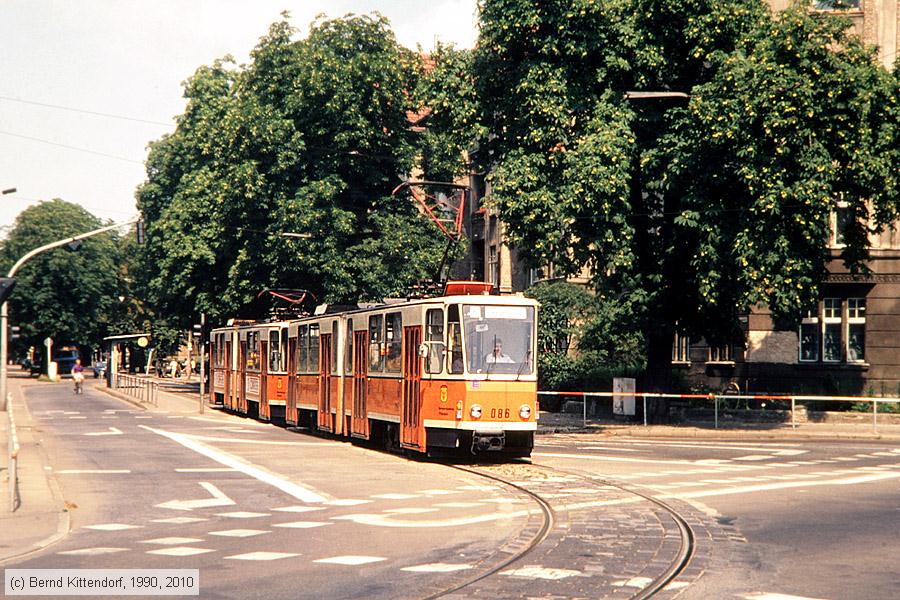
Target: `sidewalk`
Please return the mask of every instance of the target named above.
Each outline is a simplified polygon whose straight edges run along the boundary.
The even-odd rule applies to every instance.
[[[12,398],[11,404],[20,446],[18,457],[18,493],[16,511],[10,512],[8,504],[8,457],[6,452],[9,434],[7,412],[0,412],[0,446],[5,457],[2,461],[2,473],[0,480],[3,490],[0,506],[0,565],[44,548],[65,538],[68,533],[70,524],[69,514],[58,483],[50,470],[41,439],[24,402],[23,387],[27,385],[41,385],[23,373],[9,371],[8,388]]]

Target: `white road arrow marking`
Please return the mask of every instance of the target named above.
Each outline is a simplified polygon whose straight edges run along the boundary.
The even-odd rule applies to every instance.
[[[83,434],[86,436],[98,436],[119,435],[123,435],[122,431],[115,427],[109,427],[109,431],[101,432],[93,432]]]
[[[198,508],[202,508],[233,505],[237,503],[229,498],[214,485],[207,482],[199,482],[199,484],[211,494],[213,498],[190,500],[174,500],[156,505],[155,507],[189,511]]]

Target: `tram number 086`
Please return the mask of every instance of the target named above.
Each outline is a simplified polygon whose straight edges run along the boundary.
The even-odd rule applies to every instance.
[[[490,418],[495,419],[506,419],[510,418],[510,408],[491,408],[490,411]]]

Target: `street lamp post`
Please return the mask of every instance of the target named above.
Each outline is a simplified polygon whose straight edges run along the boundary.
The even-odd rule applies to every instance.
[[[29,260],[35,256],[49,250],[69,244],[76,243],[81,240],[125,226],[133,224],[139,221],[142,217],[138,216],[128,221],[100,228],[72,237],[56,241],[34,249],[28,252],[17,261],[10,270],[7,277],[12,278],[21,267]],[[3,302],[0,308],[0,410],[5,410],[7,398],[7,386],[8,334],[7,330],[8,318],[8,302]]]

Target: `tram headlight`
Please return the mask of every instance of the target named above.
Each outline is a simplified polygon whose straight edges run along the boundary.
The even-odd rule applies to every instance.
[[[520,408],[519,413],[521,419],[526,420],[530,418],[532,410],[530,406],[526,404],[522,404]]]
[[[477,404],[473,404],[470,408],[470,414],[473,419],[480,419],[482,415],[482,407]]]

